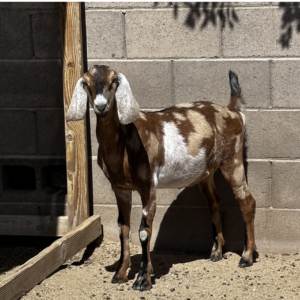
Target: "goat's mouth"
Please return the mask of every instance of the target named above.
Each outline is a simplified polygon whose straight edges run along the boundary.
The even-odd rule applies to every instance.
[[[94,110],[97,115],[101,117],[105,117],[107,114],[109,109],[109,105],[105,105],[107,106],[102,110],[99,110],[94,104]]]

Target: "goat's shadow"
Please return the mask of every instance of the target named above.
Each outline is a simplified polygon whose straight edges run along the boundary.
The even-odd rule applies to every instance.
[[[207,205],[204,197],[197,186],[189,188],[185,188],[177,197],[168,208],[161,222],[151,256],[154,272],[152,279],[153,283],[158,279],[167,274],[174,264],[191,262],[196,260],[209,259],[210,253],[213,243],[212,235],[211,219]],[[241,255],[244,247],[245,235],[245,228],[240,209],[234,198],[231,188],[219,170],[215,174],[215,182],[218,193],[222,197],[221,210],[222,223],[225,242],[223,249],[223,253],[230,251]],[[131,255],[131,269],[128,275],[129,280],[133,279],[139,270],[142,257],[141,254]],[[110,272],[115,272],[118,265],[118,260],[114,264],[106,266],[106,270]],[[236,264],[238,268],[239,260]]]

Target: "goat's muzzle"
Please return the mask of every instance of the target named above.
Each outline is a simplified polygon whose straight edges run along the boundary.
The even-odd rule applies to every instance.
[[[96,114],[100,117],[105,117],[107,114],[109,110],[109,104],[104,105],[106,106],[98,106],[94,105],[94,110]]]

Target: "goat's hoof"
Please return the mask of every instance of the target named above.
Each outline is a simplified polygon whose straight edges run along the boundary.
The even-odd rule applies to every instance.
[[[122,277],[118,275],[120,274],[115,274],[112,279],[111,282],[112,283],[123,283],[128,282],[128,280],[127,276],[122,278]]]
[[[149,290],[152,288],[152,283],[147,282],[147,273],[146,271],[142,272],[140,271],[137,278],[132,287],[134,290],[138,290],[142,291]]]
[[[255,250],[254,250],[253,254],[253,258],[256,262],[256,259],[260,258],[259,257],[259,253]]]
[[[210,260],[214,262],[216,262],[222,260],[222,255],[221,255],[217,252],[212,252],[210,256]]]
[[[137,282],[138,280],[136,281],[135,282],[132,287],[134,290],[138,290],[143,291],[150,290],[152,288],[152,284],[148,285],[148,283],[147,285],[145,281],[144,283]]]
[[[249,262],[247,261],[242,257],[239,263],[239,267],[242,268],[249,267],[253,265],[253,262]]]

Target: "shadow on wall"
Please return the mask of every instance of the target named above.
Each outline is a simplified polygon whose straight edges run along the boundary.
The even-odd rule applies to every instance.
[[[165,214],[161,222],[154,247],[154,250],[170,250],[189,251],[201,253],[206,253],[211,251],[213,244],[213,236],[211,222],[211,217],[206,202],[205,198],[196,185],[192,187],[185,188],[172,203]],[[223,248],[224,252],[229,251],[241,254],[243,250],[245,237],[245,228],[240,209],[235,199],[232,191],[229,185],[219,170],[217,170],[214,177],[217,190],[222,200],[221,205],[221,213],[223,232],[225,240],[225,244]]]
[[[217,20],[220,20],[222,31],[227,26],[234,30],[234,25],[239,22],[239,17],[231,2],[199,2],[195,3],[183,3],[181,4],[183,8],[188,8],[189,10],[187,17],[183,25],[195,29],[198,23],[200,23],[200,31],[210,24],[217,27]],[[281,20],[280,30],[283,31],[278,42],[282,48],[289,48],[292,39],[293,31],[300,34],[300,4],[296,2],[279,2],[279,8],[283,10]],[[174,8],[173,13],[175,19],[178,19],[179,9],[178,3],[169,2],[168,4]],[[154,7],[158,6],[159,2],[154,2]]]
[[[300,8],[299,3],[294,2],[292,3],[283,2],[279,3],[279,8],[283,9],[283,13],[281,19],[281,28],[284,32],[281,35],[279,42],[281,44],[282,48],[289,48],[292,39],[293,29],[298,33],[300,32]]]
[[[212,25],[217,26],[217,21],[219,18],[221,25],[222,29],[228,26],[232,29],[234,28],[234,23],[240,22],[238,16],[234,8],[230,6],[230,2],[204,2],[188,3],[182,3],[184,8],[188,8],[189,10],[187,17],[184,24],[189,27],[193,29],[195,28],[198,22],[200,22],[200,28],[201,30],[211,23]],[[178,12],[179,5],[175,2],[176,3],[169,2],[168,4],[174,8],[173,14],[175,19],[177,19],[179,11]],[[154,2],[154,7],[158,6],[158,2]]]

